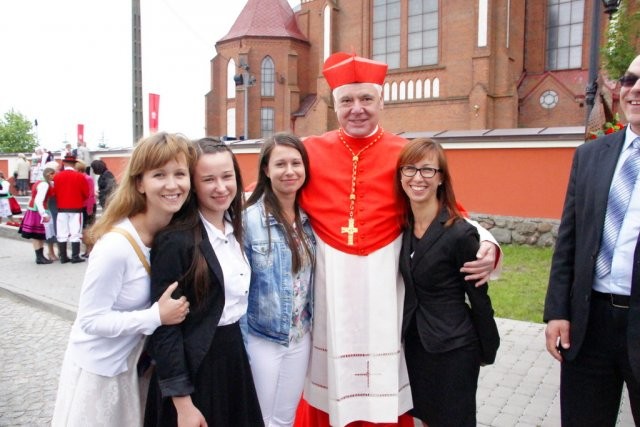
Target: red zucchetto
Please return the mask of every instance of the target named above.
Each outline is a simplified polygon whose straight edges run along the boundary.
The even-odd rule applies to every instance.
[[[323,74],[332,90],[343,85],[354,83],[371,83],[383,85],[385,78],[388,66],[384,63],[342,52],[338,52],[328,57],[324,64]]]

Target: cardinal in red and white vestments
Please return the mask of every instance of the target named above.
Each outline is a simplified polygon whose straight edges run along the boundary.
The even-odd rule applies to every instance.
[[[397,155],[406,141],[379,128],[368,138],[351,138],[340,130],[304,140],[310,159],[310,179],[301,197],[301,204],[309,215],[318,241],[316,264],[312,355],[304,396],[309,405],[329,414],[329,425],[343,426],[355,421],[369,421],[377,423],[397,423],[399,415],[412,409],[411,393],[400,338],[404,289],[398,266],[401,243],[401,203],[393,186]],[[352,156],[340,140],[341,135],[356,153],[377,138],[375,143],[361,154],[358,163],[354,220],[350,227],[349,214],[352,172]],[[410,426],[414,420],[407,415]]]
[[[301,205],[308,213],[318,241],[316,264],[312,355],[302,402],[295,426],[345,425],[359,421],[397,425],[398,417],[412,408],[411,393],[400,338],[404,289],[398,266],[401,243],[401,202],[393,186],[398,154],[407,140],[384,131],[377,124],[372,134],[365,137],[351,137],[342,128],[319,136],[307,138],[304,143],[310,158],[310,179],[301,196]],[[325,64],[324,74],[332,88],[351,83],[383,83],[387,68],[384,64],[345,54],[334,54]],[[413,426],[413,418],[405,414],[404,425]],[[327,73],[330,67],[335,73]]]
[[[300,204],[309,215],[317,240],[311,360],[302,400],[297,412],[295,427],[325,426],[348,427],[373,425],[413,427],[415,421],[407,413],[413,406],[401,340],[404,288],[398,265],[401,243],[403,204],[394,186],[398,154],[408,140],[382,130],[378,123],[378,114],[382,109],[381,88],[387,72],[387,64],[344,53],[335,53],[325,61],[323,73],[334,93],[340,129],[304,139],[310,162],[309,179],[300,196]],[[486,230],[480,229],[481,240],[494,239]]]

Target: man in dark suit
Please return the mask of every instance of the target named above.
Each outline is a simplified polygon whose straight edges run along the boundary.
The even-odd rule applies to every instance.
[[[575,153],[553,260],[545,303],[546,345],[552,356],[561,362],[561,413],[563,426],[615,426],[619,408],[623,384],[627,385],[635,425],[640,425],[640,182],[637,173],[640,156],[640,141],[634,141],[640,136],[640,56],[636,56],[621,79],[620,103],[629,125],[622,131],[602,137],[578,147]]]

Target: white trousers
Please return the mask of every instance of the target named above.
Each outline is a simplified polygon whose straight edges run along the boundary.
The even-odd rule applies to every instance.
[[[62,212],[58,211],[56,224],[57,228],[57,241],[61,243],[68,242],[81,242],[82,233],[83,217],[81,212]]]
[[[247,337],[247,351],[250,357],[252,373],[264,421],[266,427],[272,427],[293,426],[296,410],[301,397],[308,365],[311,345],[311,333],[305,334],[302,340],[296,343],[290,343],[288,347],[263,339],[249,333]]]

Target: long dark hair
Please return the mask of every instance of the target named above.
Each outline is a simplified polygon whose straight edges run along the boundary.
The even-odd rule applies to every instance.
[[[299,211],[298,199],[300,191],[296,193],[294,204],[295,218],[294,217],[295,228],[289,222],[285,216],[279,200],[273,191],[270,178],[266,174],[271,154],[276,146],[283,146],[293,148],[299,152],[305,169],[305,179],[301,188],[305,186],[309,179],[309,162],[308,155],[304,146],[297,136],[287,133],[278,133],[266,139],[262,144],[259,161],[258,181],[255,188],[247,202],[247,206],[255,205],[264,195],[265,214],[270,214],[283,226],[288,247],[292,250],[292,272],[297,274],[303,266],[305,258],[311,261],[313,257],[311,244],[304,233]],[[267,231],[270,246],[271,240],[271,231],[268,226]],[[296,241],[297,236],[297,241],[302,242],[301,248]]]
[[[408,197],[402,188],[401,180],[402,176],[400,170],[402,166],[414,164],[418,162],[428,154],[433,153],[437,159],[442,179],[442,183],[438,188],[436,194],[440,209],[447,208],[450,218],[444,226],[449,226],[459,219],[463,218],[457,204],[451,178],[446,156],[443,147],[437,142],[428,138],[415,138],[406,144],[401,151],[398,158],[396,172],[396,190],[405,203],[405,226],[409,226],[413,220],[413,216],[410,206],[410,202]]]
[[[199,204],[196,196],[192,195],[182,208],[174,217],[167,230],[178,230],[192,233],[195,243],[192,263],[181,279],[183,286],[192,286],[196,297],[195,306],[200,309],[200,304],[204,301],[209,291],[210,273],[206,260],[199,247],[200,243],[206,235],[199,213]],[[196,164],[203,155],[223,153],[229,153],[232,159],[236,180],[237,192],[228,209],[227,213],[233,227],[233,234],[238,243],[242,245],[243,239],[242,216],[242,207],[244,203],[243,185],[240,168],[235,156],[228,146],[216,138],[207,137],[194,141],[196,153]],[[194,174],[191,174],[191,188],[194,189]]]

